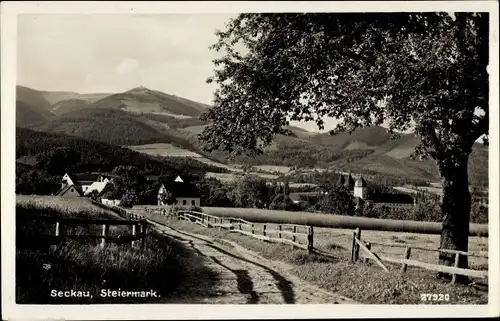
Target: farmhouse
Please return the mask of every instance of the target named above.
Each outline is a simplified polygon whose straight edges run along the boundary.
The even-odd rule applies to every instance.
[[[103,176],[99,174],[85,174],[75,175],[70,173],[66,173],[62,178],[60,190],[55,194],[58,196],[70,195],[75,196],[89,196],[94,190],[98,195],[103,191],[106,185],[110,182],[109,178]]]
[[[173,205],[194,206],[201,206],[200,200],[201,196],[200,192],[195,184],[191,182],[189,182],[187,178],[182,178],[179,176],[175,177],[175,179],[172,177],[166,178],[161,185],[158,191],[158,205],[168,205],[162,200],[165,193],[170,192],[175,199]]]
[[[68,197],[78,197],[83,196],[83,193],[82,188],[76,177],[69,173],[66,173],[62,178],[61,184],[61,188],[59,190],[55,195],[57,196]]]

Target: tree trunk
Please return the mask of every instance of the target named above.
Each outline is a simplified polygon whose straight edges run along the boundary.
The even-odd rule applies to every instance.
[[[440,245],[441,249],[457,250],[467,252],[468,248],[469,222],[470,218],[471,200],[468,183],[467,159],[460,162],[458,166],[445,167],[441,165],[440,169],[442,181],[442,192],[441,209],[443,217],[443,221]],[[440,253],[439,258],[439,264],[450,266],[454,264],[455,254]],[[460,255],[459,267],[464,268],[468,268],[468,261],[467,256]],[[457,282],[467,282],[469,278],[462,276],[457,276]],[[448,278],[450,275],[443,273],[438,273],[440,277]]]

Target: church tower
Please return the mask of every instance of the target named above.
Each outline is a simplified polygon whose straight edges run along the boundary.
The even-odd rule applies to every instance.
[[[355,181],[354,190],[354,197],[358,197],[362,199],[366,199],[367,197],[367,184],[365,180],[360,176],[356,182]]]

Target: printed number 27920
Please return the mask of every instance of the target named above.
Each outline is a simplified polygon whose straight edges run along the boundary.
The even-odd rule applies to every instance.
[[[421,301],[448,301],[450,300],[450,296],[449,294],[433,293],[424,293],[420,294]]]

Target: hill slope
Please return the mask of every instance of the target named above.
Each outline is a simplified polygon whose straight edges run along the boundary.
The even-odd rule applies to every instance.
[[[55,115],[49,111],[45,111],[42,109],[38,109],[28,104],[18,100],[16,102],[16,126],[30,126],[28,125],[44,122],[51,118]]]
[[[16,125],[21,126],[25,126],[52,118],[55,114],[51,112],[51,104],[45,98],[42,92],[23,86],[16,86]]]
[[[61,115],[44,123],[31,126],[29,128],[39,131],[71,135],[93,140],[119,145],[134,145],[163,142],[164,143],[170,143],[188,148],[194,148],[185,141],[180,138],[172,136],[160,131],[145,123],[133,115],[120,110],[114,109],[89,107],[84,109],[78,110]]]
[[[135,88],[123,93],[101,96],[106,94],[95,94],[86,98],[76,93],[60,92],[49,94],[24,87],[18,87],[19,96],[17,107],[18,119],[17,124],[41,131],[67,134],[118,145],[137,145],[162,143],[177,146],[176,154],[190,155],[194,152],[224,163],[231,162],[241,164],[332,168],[346,171],[352,170],[433,180],[438,179],[435,163],[429,160],[423,161],[409,159],[419,139],[412,135],[403,135],[397,139],[391,139],[385,128],[378,126],[357,129],[351,134],[344,132],[334,136],[327,134],[315,134],[290,125],[291,136],[277,135],[271,146],[267,147],[264,154],[255,158],[240,156],[233,161],[226,152],[215,152],[209,155],[202,152],[197,136],[208,124],[197,117],[210,106],[142,87]],[[469,167],[471,181],[483,185],[487,184],[488,176],[488,149],[479,145],[474,148]]]
[[[135,166],[142,170],[152,171],[159,174],[175,175],[181,173],[201,173],[206,171],[217,172],[225,172],[225,170],[191,159],[171,157],[155,157],[133,151],[129,149],[100,142],[83,139],[66,135],[39,132],[24,128],[16,127],[16,159],[26,155],[38,159],[38,167],[48,170],[54,174],[59,174],[68,171],[82,172],[89,171],[110,171],[117,165],[130,165]],[[59,148],[60,152],[56,152]]]
[[[141,87],[139,87],[122,93],[111,95],[93,103],[93,107],[104,108],[115,108],[130,112],[139,113],[153,113],[180,116],[195,117],[200,115],[209,106],[204,104],[194,102],[186,99]]]

